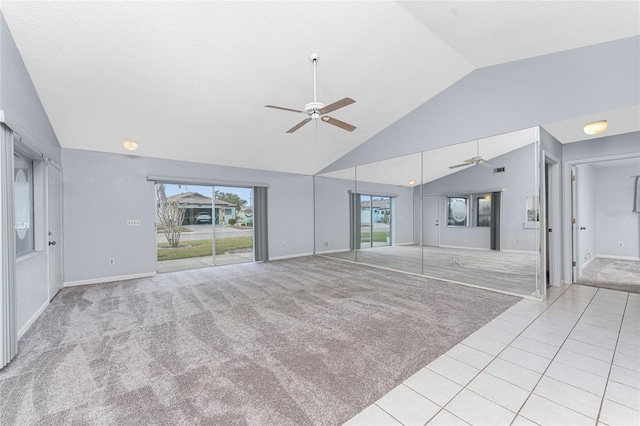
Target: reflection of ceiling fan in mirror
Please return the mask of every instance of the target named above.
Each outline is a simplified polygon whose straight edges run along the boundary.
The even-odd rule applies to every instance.
[[[356,127],[340,120],[324,115],[340,108],[347,106],[355,102],[354,100],[348,97],[328,105],[318,102],[316,98],[316,67],[319,57],[317,53],[312,53],[309,59],[313,62],[314,72],[314,101],[305,105],[304,110],[299,110],[271,105],[265,105],[265,107],[300,113],[306,114],[309,116],[286,132],[287,133],[293,133],[312,120],[320,120],[326,123],[331,124],[345,130],[352,132]]]
[[[479,140],[477,140],[477,155],[473,157],[466,159],[460,164],[450,166],[449,169],[453,169],[473,165],[481,165],[490,168],[494,167],[487,162],[485,156],[480,156],[479,151]]]

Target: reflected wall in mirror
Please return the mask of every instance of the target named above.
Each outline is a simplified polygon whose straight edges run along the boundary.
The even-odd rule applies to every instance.
[[[355,261],[355,246],[353,224],[355,212],[355,202],[353,194],[355,194],[355,168],[349,168],[325,174],[314,176],[315,218],[315,253]]]
[[[538,155],[537,131],[533,128],[423,152],[423,185],[416,189],[423,202],[422,214],[423,266],[425,275],[448,280],[470,284],[521,295],[535,295],[538,280],[539,262],[538,244],[539,226],[527,227],[527,199],[538,195],[537,161]]]
[[[539,210],[539,175],[537,167],[540,152],[537,127],[359,166],[349,169],[316,176],[316,253],[391,269],[420,274],[439,279],[478,286],[518,295],[539,297],[540,243],[540,221],[528,221],[528,215]]]
[[[355,207],[358,212],[354,229],[358,234],[355,239],[358,243],[356,250],[356,261],[364,263],[414,273],[422,273],[420,243],[416,243],[415,216],[416,212],[415,187],[420,185],[422,169],[420,152],[356,167],[356,189],[359,204]],[[417,211],[419,218],[419,207]]]

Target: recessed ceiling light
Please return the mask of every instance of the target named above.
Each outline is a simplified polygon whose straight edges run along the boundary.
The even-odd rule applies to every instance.
[[[599,134],[603,132],[608,129],[608,124],[606,120],[598,120],[600,121],[591,122],[584,125],[583,129],[586,134],[592,135]]]
[[[416,183],[416,181],[412,179],[410,180],[409,181],[409,185],[415,185]]]
[[[136,141],[130,140],[125,140],[123,143],[124,148],[131,151],[134,151],[138,149],[138,144]]]

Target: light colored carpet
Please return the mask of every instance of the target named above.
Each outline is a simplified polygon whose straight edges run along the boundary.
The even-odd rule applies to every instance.
[[[640,293],[640,261],[633,260],[610,259],[595,257],[584,269],[578,283],[579,284],[625,291],[636,293]]]
[[[20,341],[18,357],[0,372],[0,411],[2,424],[163,424],[276,425],[341,424],[516,302],[518,298],[316,256],[259,264],[255,263],[164,274],[145,279],[64,289]]]
[[[513,252],[435,247],[423,247],[423,261],[419,245],[402,245],[358,250],[354,253],[350,251],[327,254],[329,256],[354,261],[357,257],[357,262],[399,270],[454,281],[481,286],[487,288],[504,291],[526,296],[535,293],[538,267],[538,254],[529,252]],[[457,262],[450,262],[453,258]]]

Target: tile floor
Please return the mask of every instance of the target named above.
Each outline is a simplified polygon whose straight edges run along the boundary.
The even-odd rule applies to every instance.
[[[349,421],[346,425],[536,425],[640,425],[640,294],[576,285],[549,289],[548,299],[543,302],[523,300],[493,320],[443,355],[422,369]]]

